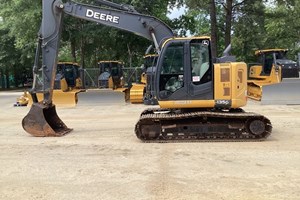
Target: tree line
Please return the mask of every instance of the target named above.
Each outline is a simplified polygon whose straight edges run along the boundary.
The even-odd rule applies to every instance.
[[[138,12],[159,18],[171,27],[178,36],[210,35],[212,43],[212,56],[219,57],[228,44],[232,44],[232,54],[236,55],[239,61],[250,62],[255,62],[254,51],[259,49],[274,48],[286,48],[290,50],[289,54],[290,58],[295,60],[300,47],[300,3],[296,0],[110,0],[116,3],[132,5]],[[142,64],[145,51],[151,42],[127,32],[72,17],[65,16],[59,55],[59,61],[68,61],[77,62],[85,67],[97,67],[97,62],[101,60],[119,60],[125,62],[127,67],[138,67]],[[0,85],[8,87],[16,87],[22,84],[31,74],[37,40],[37,36],[40,26],[42,11],[41,1],[29,0],[0,0]],[[170,9],[184,6],[185,12],[180,17],[170,20],[167,16]],[[97,5],[97,0],[77,0],[75,1],[92,5]]]

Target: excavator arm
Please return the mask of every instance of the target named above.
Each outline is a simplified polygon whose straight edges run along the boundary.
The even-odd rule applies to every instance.
[[[163,41],[175,36],[172,31],[166,24],[154,17],[141,14],[137,12],[131,7],[120,5],[104,0],[97,0],[100,4],[111,8],[105,8],[72,2],[63,3],[61,0],[43,0],[43,8],[42,22],[38,37],[38,42],[33,69],[34,78],[33,82],[33,86],[30,92],[33,100],[33,103],[29,112],[24,118],[22,122],[23,129],[34,136],[60,136],[72,131],[57,117],[55,106],[52,102],[53,91],[56,72],[57,58],[59,49],[61,32],[63,24],[63,19],[65,14],[82,19],[95,22],[98,24],[112,27],[130,32],[145,38],[153,42],[156,50],[159,53]],[[41,101],[37,97],[37,93],[43,93],[43,98]]]

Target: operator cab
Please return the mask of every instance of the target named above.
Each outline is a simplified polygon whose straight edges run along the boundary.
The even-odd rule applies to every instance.
[[[123,76],[123,72],[124,64],[122,62],[116,61],[99,61],[98,64],[99,64],[100,74],[106,72],[110,73],[111,76]]]
[[[158,100],[210,100],[214,98],[213,91],[212,71],[213,65],[211,60],[210,41],[208,37],[200,37],[202,38],[183,39],[167,40],[162,51],[158,61],[156,77],[156,82],[157,96]]]
[[[273,65],[274,61],[274,57],[273,52],[267,52],[269,53],[262,54],[259,58],[259,62],[263,64],[263,67],[261,73],[262,76],[269,76],[271,72]]]
[[[76,87],[76,81],[80,76],[79,69],[80,67],[78,63],[68,62],[60,62],[57,64],[57,68],[55,80],[54,89],[61,89],[60,80],[64,78],[66,80],[68,87]]]

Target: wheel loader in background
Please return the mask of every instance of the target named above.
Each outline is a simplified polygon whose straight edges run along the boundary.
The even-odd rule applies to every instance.
[[[63,136],[71,131],[58,116],[52,100],[54,77],[61,33],[63,14],[68,14],[75,17],[124,30],[134,33],[153,42],[158,56],[154,74],[153,91],[161,108],[147,109],[142,112],[135,128],[135,134],[141,141],[161,141],[166,142],[176,140],[249,141],[263,140],[270,135],[272,128],[271,121],[262,115],[243,111],[241,107],[246,105],[247,75],[247,65],[243,62],[227,62],[226,58],[221,59],[223,63],[214,63],[211,54],[211,47],[210,38],[206,36],[180,38],[176,38],[170,28],[157,18],[138,13],[130,6],[125,6],[102,0],[98,0],[105,8],[70,2],[64,3],[58,0],[43,0],[43,16],[41,29],[34,67],[34,84],[30,93],[33,103],[29,112],[22,121],[22,125],[25,131],[34,136]],[[37,88],[37,72],[40,68],[48,78],[43,79],[43,89]],[[38,100],[37,93],[43,94],[43,99]],[[38,63],[40,55],[42,56],[42,65]]]
[[[57,67],[54,84],[53,93],[53,102],[57,105],[63,107],[72,107],[76,106],[78,99],[77,94],[85,91],[83,88],[82,82],[80,76],[79,68],[80,68],[79,64],[74,62],[58,62]],[[28,91],[25,91],[23,95],[21,97],[17,98],[17,102],[14,106],[23,106],[32,105],[32,100],[31,96]],[[38,94],[38,98],[42,98],[42,94]]]
[[[248,86],[247,93],[249,98],[259,101],[263,104],[300,104],[300,87],[299,70],[296,62],[293,61],[286,58],[287,49],[268,49],[264,50],[259,50],[254,53],[258,58],[258,63],[248,65]]]

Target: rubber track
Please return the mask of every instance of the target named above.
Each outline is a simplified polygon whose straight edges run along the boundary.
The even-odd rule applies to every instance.
[[[256,113],[249,112],[245,112],[241,109],[237,109],[232,112],[224,111],[226,112],[218,111],[199,111],[179,113],[169,112],[169,114],[167,109],[152,108],[144,110],[140,116],[140,118],[135,127],[136,136],[144,142],[159,142],[163,143],[174,142],[223,142],[221,141],[231,142],[263,141],[270,135],[272,130],[272,126],[270,120],[264,116]],[[206,123],[215,127],[219,125],[223,126],[229,123],[237,124],[243,128],[229,130],[231,133],[224,133],[221,131],[217,133],[212,133],[206,134],[204,133],[198,134],[192,133],[194,134],[186,133],[182,134],[178,133],[164,134],[162,130],[165,123],[171,124],[176,127],[179,124],[191,119],[196,120],[200,120],[204,118],[209,120]],[[264,123],[265,129],[261,134],[252,134],[248,127],[248,122],[251,122],[253,120],[258,120]],[[142,133],[142,128],[146,124],[148,128],[154,126],[159,127],[160,131],[159,136],[152,138],[147,137],[146,133]],[[216,119],[219,123],[213,124]],[[219,122],[223,120],[223,125]],[[192,126],[195,124],[189,124]],[[158,130],[156,129],[154,132]]]

